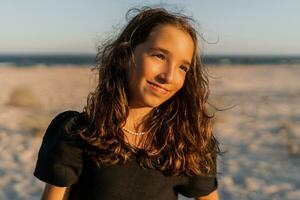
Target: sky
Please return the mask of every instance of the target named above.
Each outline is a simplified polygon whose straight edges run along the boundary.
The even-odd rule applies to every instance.
[[[126,24],[125,15],[129,8],[136,7],[158,5],[168,6],[167,8],[175,11],[182,10],[186,15],[191,16],[198,22],[197,30],[202,34],[201,48],[205,54],[264,55],[300,55],[300,0],[294,0],[189,0],[157,0],[149,1],[127,0],[6,0],[0,0],[0,54],[29,54],[36,53],[40,54],[47,53],[63,54],[70,53],[80,53],[95,54],[97,49],[102,40],[115,34]]]

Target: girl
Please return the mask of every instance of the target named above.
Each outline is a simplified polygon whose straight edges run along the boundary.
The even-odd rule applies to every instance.
[[[218,143],[212,134],[211,118],[207,113],[205,106],[209,93],[208,82],[200,59],[196,32],[189,22],[188,17],[171,13],[162,8],[144,8],[139,10],[133,9],[128,12],[138,11],[114,41],[109,41],[99,49],[96,68],[99,72],[99,82],[94,92],[89,94],[87,104],[81,113],[74,111],[68,111],[61,113],[53,119],[46,131],[40,150],[34,175],[46,183],[42,199],[87,199],[91,200],[95,199],[108,200],[114,199],[131,200],[168,200],[177,199],[178,193],[188,197],[213,200],[218,199],[216,172],[216,156],[219,152]]]

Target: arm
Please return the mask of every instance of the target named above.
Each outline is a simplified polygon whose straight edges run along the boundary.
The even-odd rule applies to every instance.
[[[209,194],[205,196],[202,196],[195,199],[197,200],[219,200],[219,198],[217,190],[214,191]]]
[[[41,200],[67,200],[69,195],[69,189],[71,188],[64,187],[60,187],[49,184],[46,184],[45,187]]]

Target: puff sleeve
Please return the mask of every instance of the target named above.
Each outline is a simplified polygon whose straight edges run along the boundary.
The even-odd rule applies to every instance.
[[[218,187],[217,172],[206,175],[199,175],[189,176],[185,176],[181,184],[177,186],[177,191],[183,195],[190,198],[195,198],[208,195],[209,194],[217,189]],[[217,165],[217,160],[215,155],[214,158],[214,164]]]
[[[34,176],[43,181],[50,184],[62,187],[67,187],[77,182],[82,170],[82,160],[83,150],[82,145],[77,137],[73,136],[75,135],[71,133],[70,125],[74,124],[75,118],[81,114],[76,111],[66,111],[61,113],[54,118],[46,130],[38,155],[36,166],[34,172]]]
[[[215,176],[195,176],[191,177],[187,177],[185,183],[177,188],[180,194],[190,198],[194,197],[194,198],[202,196],[205,196],[217,189],[218,185],[217,177]]]

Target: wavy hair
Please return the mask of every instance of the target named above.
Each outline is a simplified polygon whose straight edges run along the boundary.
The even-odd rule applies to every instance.
[[[177,175],[182,174],[191,175],[216,174],[216,156],[219,151],[219,145],[212,133],[211,117],[205,109],[209,94],[209,83],[206,71],[200,57],[196,30],[191,25],[192,19],[184,15],[172,13],[163,8],[151,8],[147,7],[139,9],[135,8],[128,11],[126,17],[131,17],[127,25],[116,38],[111,39],[102,44],[98,49],[95,68],[98,72],[99,78],[98,84],[94,91],[89,94],[83,112],[88,125],[79,135],[87,142],[87,154],[97,165],[108,165],[127,161],[130,156],[138,151],[138,162],[141,167],[160,170],[166,175]],[[147,116],[143,125],[148,132],[143,149],[138,150],[131,147],[125,142],[125,136],[122,129],[129,114],[128,99],[128,84],[126,78],[126,68],[133,66],[133,50],[137,45],[146,41],[150,33],[156,26],[165,24],[177,27],[189,34],[193,39],[195,47],[191,68],[188,72],[183,87],[172,97],[154,109]]]

